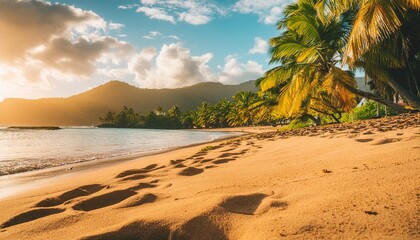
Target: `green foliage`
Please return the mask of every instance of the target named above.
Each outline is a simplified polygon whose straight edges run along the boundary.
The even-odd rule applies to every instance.
[[[300,0],[287,6],[283,13],[283,17],[278,23],[277,28],[281,31],[280,35],[270,40],[271,50],[271,62],[279,65],[266,72],[265,76],[257,82],[261,88],[262,94],[277,95],[276,113],[281,116],[294,119],[305,117],[310,119],[317,125],[321,124],[320,116],[333,119],[337,121],[342,112],[351,111],[355,104],[355,97],[346,87],[355,87],[355,81],[352,73],[336,67],[342,58],[342,54],[346,44],[346,39],[351,30],[351,26],[354,16],[348,12],[336,13],[329,8],[319,9],[323,4],[322,0]]]
[[[353,111],[354,120],[360,120],[369,119],[377,117],[377,105],[379,104],[373,101],[369,100],[362,106],[358,107],[356,107]],[[380,105],[379,114],[379,116],[385,116],[386,114],[385,106],[384,105]],[[396,112],[390,109],[386,109],[388,110],[387,114],[390,115],[394,115],[397,113]]]
[[[160,106],[155,110],[150,112],[143,116],[134,112],[133,108],[123,107],[120,113],[109,112],[103,117],[99,119],[101,123],[100,127],[142,128],[162,129],[201,128],[221,128],[226,127],[249,126],[259,124],[264,124],[268,125],[272,122],[276,120],[271,114],[267,113],[267,108],[265,109],[260,106],[265,106],[268,101],[264,96],[260,97],[256,93],[241,91],[233,96],[233,102],[223,99],[214,105],[204,102],[198,107],[196,111],[182,112],[177,105],[172,106],[166,113]]]
[[[295,119],[289,123],[285,128],[286,129],[291,130],[289,129],[294,129],[308,127],[312,126],[315,124],[312,121],[308,120]]]
[[[206,146],[201,149],[200,152],[204,152],[209,151],[214,149],[214,147],[209,145],[210,146]]]

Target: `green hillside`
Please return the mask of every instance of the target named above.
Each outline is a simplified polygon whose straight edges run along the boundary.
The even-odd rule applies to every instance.
[[[137,111],[143,114],[156,108],[159,106],[166,110],[176,103],[182,111],[186,111],[194,109],[204,101],[214,104],[223,98],[229,99],[236,93],[240,91],[257,91],[254,85],[255,81],[250,81],[237,85],[224,85],[220,83],[214,83],[210,82],[177,89],[141,89],[123,82],[117,81],[110,81],[110,82],[83,93],[66,98],[49,98],[32,100],[22,99],[6,99],[0,103],[0,125],[29,125],[33,126],[40,125],[79,126],[94,125],[98,124],[98,118],[109,111],[119,111],[124,106],[132,107]]]

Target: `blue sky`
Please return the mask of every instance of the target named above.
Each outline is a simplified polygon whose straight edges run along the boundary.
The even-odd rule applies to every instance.
[[[123,0],[61,0],[57,2],[35,1],[1,0],[0,9],[1,32],[7,37],[0,41],[0,47],[8,50],[0,54],[0,100],[10,97],[36,98],[43,97],[65,97],[84,91],[113,79],[118,79],[142,88],[173,88],[186,86],[205,81],[221,82],[227,84],[236,84],[260,77],[269,68],[268,63],[269,57],[267,40],[279,34],[274,25],[281,15],[281,10],[292,0],[267,0],[262,2],[247,0]]]

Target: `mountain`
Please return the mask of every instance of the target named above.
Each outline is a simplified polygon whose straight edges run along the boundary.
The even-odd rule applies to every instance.
[[[111,81],[86,92],[66,98],[46,98],[33,100],[12,98],[6,99],[0,103],[0,125],[4,125],[8,126],[12,125],[45,126],[49,125],[62,126],[79,126],[94,125],[98,124],[98,118],[110,111],[119,112],[123,106],[132,107],[136,111],[144,114],[160,106],[165,110],[176,104],[184,111],[193,110],[204,101],[214,104],[223,98],[231,99],[234,94],[240,91],[257,91],[255,85],[255,81],[250,81],[237,85],[225,85],[213,82],[201,83],[187,87],[175,89],[141,89],[124,82],[116,81]]]

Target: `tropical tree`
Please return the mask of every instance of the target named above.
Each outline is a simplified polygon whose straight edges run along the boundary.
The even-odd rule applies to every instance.
[[[194,111],[188,111],[190,112],[186,112],[181,118],[181,124],[183,128],[194,128],[194,123],[197,122],[197,113]]]
[[[231,109],[228,115],[228,122],[230,126],[249,126],[254,124],[255,109],[251,107],[257,101],[258,97],[257,93],[246,91],[240,91],[233,96],[234,101]]]
[[[352,73],[336,67],[341,61],[354,18],[352,8],[342,12],[337,16],[333,10],[324,7],[324,0],[301,0],[297,3],[288,5],[284,11],[284,17],[278,22],[277,27],[284,32],[270,40],[272,57],[270,62],[280,65],[268,71],[260,82],[260,88],[263,93],[279,91],[277,99],[277,111],[283,116],[297,118],[302,117],[312,119],[316,125],[320,124],[320,115],[332,116],[337,120],[335,114],[339,114],[344,111],[351,111],[355,103],[355,96],[347,87],[356,88],[356,84]]]
[[[99,120],[101,123],[102,124],[114,124],[115,122],[115,116],[116,116],[115,112],[114,112],[111,111],[106,113],[105,117],[100,117]]]
[[[214,127],[220,128],[227,127],[229,126],[228,119],[228,115],[232,107],[232,103],[224,98],[223,99],[219,101],[216,105],[213,106],[213,122]]]
[[[418,27],[420,23],[420,1],[415,0],[332,0],[326,0],[325,4],[333,4],[337,6],[337,11],[344,11],[351,6],[357,10],[357,14],[353,26],[346,49],[343,63],[347,64],[353,69],[359,67],[363,69],[370,78],[374,81],[376,86],[382,86],[382,88],[391,87],[394,91],[400,95],[412,106],[418,108],[420,107],[420,28]],[[359,96],[364,93],[358,92]]]
[[[181,119],[182,113],[178,106],[179,105],[174,105],[168,110],[166,115],[168,119],[168,124],[170,128],[177,128],[181,127]]]
[[[210,104],[206,102],[202,102],[202,103],[198,108],[196,112],[197,116],[194,120],[193,125],[199,128],[208,128],[211,126],[213,117],[213,113],[212,108]]]

